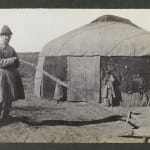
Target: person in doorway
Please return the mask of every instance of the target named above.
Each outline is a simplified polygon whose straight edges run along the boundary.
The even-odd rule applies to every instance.
[[[104,79],[104,87],[103,91],[102,96],[104,99],[105,106],[106,105],[110,107],[111,105],[113,108],[113,101],[116,96],[115,95],[114,87],[113,84],[115,80],[113,76],[110,71],[106,71],[106,77]]]
[[[145,84],[146,86],[144,78],[138,73],[137,72],[135,82],[137,83],[138,91],[139,92],[142,97],[145,91]]]
[[[4,25],[1,30],[0,37],[1,38],[0,43],[0,115],[1,119],[5,119],[4,120],[9,118],[9,114],[11,110],[12,102],[17,100],[19,99],[23,99],[25,98],[24,89],[20,75],[17,69],[19,66],[19,59],[14,48],[9,45],[10,40],[12,35],[12,32],[10,28],[6,25]]]

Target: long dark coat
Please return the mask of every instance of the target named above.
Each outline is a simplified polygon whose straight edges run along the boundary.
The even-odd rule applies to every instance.
[[[20,99],[24,99],[25,97],[23,85],[20,75],[17,69],[19,66],[19,61],[16,59],[17,55],[15,51],[12,47],[8,45],[7,47],[3,48],[3,47],[0,43],[0,102],[4,102],[5,100],[9,98],[10,99],[13,101]]]

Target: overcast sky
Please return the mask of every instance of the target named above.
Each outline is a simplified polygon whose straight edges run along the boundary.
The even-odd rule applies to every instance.
[[[47,42],[65,33],[89,23],[93,20],[97,19],[96,18],[101,16],[107,14],[117,15],[121,17],[124,17],[131,20],[132,22],[145,29],[149,31],[150,31],[150,10],[146,9],[122,9],[124,10],[116,9],[1,9],[0,12],[0,29],[3,25],[7,24],[12,30],[13,34],[12,39],[10,44],[15,48],[17,52],[33,52],[40,51]]]

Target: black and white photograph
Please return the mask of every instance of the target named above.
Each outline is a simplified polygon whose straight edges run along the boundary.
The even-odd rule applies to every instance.
[[[41,9],[0,9],[0,143],[150,143],[150,42],[150,9],[140,9],[50,9]]]

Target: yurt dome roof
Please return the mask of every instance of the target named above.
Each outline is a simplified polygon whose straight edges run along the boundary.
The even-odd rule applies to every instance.
[[[65,34],[47,43],[43,49],[40,54],[40,56],[92,56],[96,55],[105,56],[137,56],[150,55],[150,32],[143,29],[139,27],[127,19],[116,16],[110,15],[105,15],[98,18],[90,23],[72,31]]]

